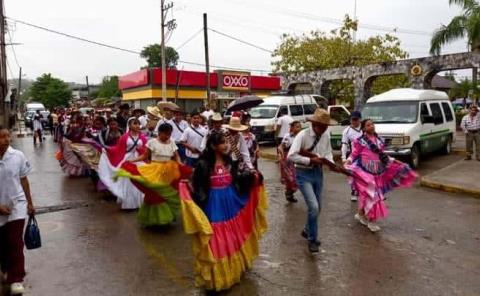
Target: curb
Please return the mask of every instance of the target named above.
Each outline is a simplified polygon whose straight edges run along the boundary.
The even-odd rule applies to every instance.
[[[452,155],[453,154],[461,156],[466,156],[466,150],[460,149],[453,149],[452,151]]]
[[[428,180],[428,177],[422,177],[420,180],[420,184],[421,186],[439,190],[451,193],[463,193],[468,194],[476,198],[480,198],[480,190],[475,190],[451,184],[433,182]]]
[[[264,152],[260,151],[260,157],[264,159],[277,161],[277,154],[266,152]],[[341,155],[334,154],[333,157],[335,161],[337,161],[341,160]]]

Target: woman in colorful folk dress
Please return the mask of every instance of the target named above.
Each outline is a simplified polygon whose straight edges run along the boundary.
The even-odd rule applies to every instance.
[[[124,164],[118,174],[119,177],[127,178],[131,179],[134,183],[145,195],[143,202],[138,213],[138,219],[141,226],[145,227],[160,226],[172,223],[176,218],[180,202],[178,192],[178,184],[184,173],[184,166],[181,164],[177,146],[171,138],[172,127],[169,123],[164,123],[159,126],[158,133],[158,137],[148,141],[147,145],[147,149],[144,154],[130,162]],[[151,159],[150,163],[143,163],[149,159]],[[141,162],[136,165],[132,162]]]
[[[57,153],[57,158],[63,171],[67,174],[72,177],[79,177],[88,175],[89,169],[88,165],[84,162],[78,154],[76,154],[72,146],[76,143],[81,143],[83,138],[85,137],[85,129],[82,117],[74,114],[71,118],[69,125],[62,141],[60,144],[60,149]]]
[[[293,121],[290,125],[290,131],[283,138],[281,144],[277,148],[277,152],[280,165],[281,183],[285,185],[285,196],[287,201],[291,203],[299,202],[294,196],[294,193],[298,190],[298,186],[296,182],[296,178],[295,169],[294,163],[287,159],[288,152],[291,146],[296,135],[302,130],[301,123],[298,121]]]
[[[378,219],[386,218],[388,214],[387,208],[385,204],[385,194],[396,188],[403,188],[412,186],[417,177],[417,175],[409,166],[390,157],[384,153],[385,145],[375,132],[375,127],[372,120],[366,118],[361,125],[363,135],[354,142],[351,154],[347,160],[346,165],[352,172],[354,177],[350,177],[350,182],[353,187],[359,194],[360,199],[358,212],[354,218],[362,224],[366,226],[373,232],[379,231],[380,227],[376,223]]]
[[[144,195],[130,180],[126,179],[114,180],[118,171],[124,162],[136,159],[146,151],[147,138],[141,133],[140,121],[136,118],[130,118],[127,124],[130,131],[122,135],[115,146],[105,148],[100,158],[98,173],[100,179],[103,184],[111,193],[117,197],[117,201],[123,210],[131,210],[139,208],[143,200]]]
[[[226,140],[223,133],[213,132],[207,141],[206,149],[194,171],[193,180],[193,191],[185,181],[180,184],[180,194],[182,202],[182,211],[183,223],[186,233],[194,235],[193,248],[195,259],[194,269],[196,276],[196,285],[211,290],[219,291],[228,289],[240,281],[243,273],[252,267],[252,263],[259,251],[259,240],[267,228],[266,211],[268,204],[265,192],[257,175],[250,190],[242,190],[246,194],[239,194],[238,186],[234,183],[237,177],[237,168],[227,152]]]

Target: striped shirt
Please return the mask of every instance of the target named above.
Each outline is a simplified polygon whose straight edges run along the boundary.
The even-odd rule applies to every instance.
[[[478,114],[476,116],[472,116],[469,114],[464,116],[461,122],[461,127],[464,131],[465,132],[472,131],[476,131],[480,130],[480,113],[476,113]]]

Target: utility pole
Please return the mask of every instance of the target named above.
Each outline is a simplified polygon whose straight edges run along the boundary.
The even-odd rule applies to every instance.
[[[165,49],[166,45],[165,38],[165,27],[167,27],[168,31],[173,31],[176,27],[175,19],[166,22],[167,11],[173,7],[173,3],[168,3],[170,4],[165,5],[165,0],[161,0],[161,55],[162,77],[162,101],[167,101],[167,97],[166,74],[166,58],[165,54],[166,50]]]
[[[356,36],[358,28],[357,11],[357,0],[354,0],[354,21],[357,22],[357,28],[354,29],[353,34],[353,40],[355,44],[356,41]]]
[[[88,100],[90,100],[90,92],[89,83],[88,74],[86,77],[87,94]]]
[[[210,69],[209,56],[208,35],[208,34],[207,13],[203,13],[204,37],[205,56],[206,76],[207,84],[206,88],[207,96],[207,101],[210,108],[212,108],[211,95]]]
[[[8,127],[9,119],[9,109],[6,105],[5,100],[7,92],[7,85],[6,62],[5,39],[5,24],[6,22],[4,14],[4,0],[0,0],[0,106],[0,124]]]

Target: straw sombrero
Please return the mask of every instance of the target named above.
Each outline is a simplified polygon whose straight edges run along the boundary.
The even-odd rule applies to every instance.
[[[159,118],[161,117],[161,113],[159,108],[156,106],[148,106],[147,108],[147,112],[152,115]]]
[[[308,121],[322,124],[327,125],[336,125],[337,123],[336,121],[331,119],[330,115],[327,110],[321,108],[317,108],[312,116],[307,117],[307,119]]]
[[[210,118],[211,121],[217,121],[215,122],[223,121],[223,119],[220,113],[214,113]]]
[[[230,123],[222,126],[225,128],[231,130],[240,132],[248,129],[248,126],[244,125],[241,124],[241,121],[239,117],[231,117],[229,122]]]

